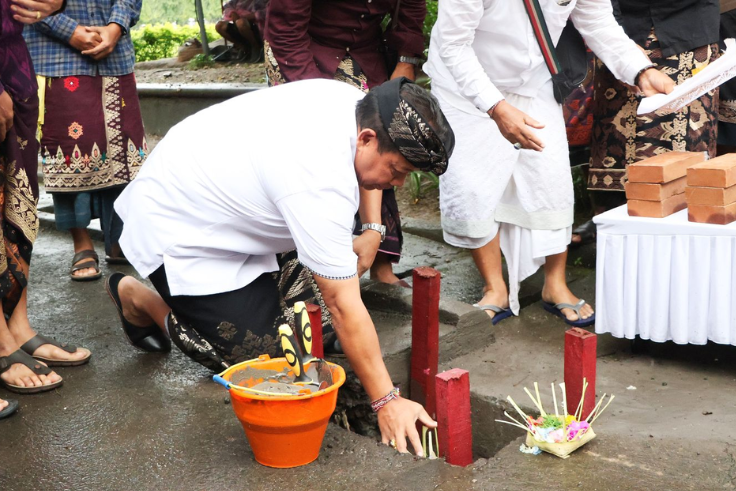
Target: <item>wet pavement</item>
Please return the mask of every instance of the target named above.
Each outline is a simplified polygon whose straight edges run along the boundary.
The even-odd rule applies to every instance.
[[[492,421],[508,393],[523,401],[523,387],[536,381],[548,383],[561,379],[561,337],[565,327],[534,304],[534,281],[530,282],[527,305],[521,317],[503,322],[493,329],[459,300],[470,301],[479,281],[466,254],[416,235],[408,236],[404,271],[415,264],[431,264],[443,271],[443,340],[441,368],[462,367],[471,370],[477,457],[485,457],[466,469],[398,454],[375,441],[330,424],[319,459],[306,467],[278,471],[257,464],[224,389],[211,381],[211,373],[176,351],[163,355],[138,352],[124,340],[114,307],[106,295],[103,281],[84,283],[71,282],[66,275],[73,252],[70,239],[45,224],[35,247],[29,293],[30,318],[39,332],[92,349],[93,357],[88,366],[57,369],[65,380],[63,387],[46,394],[19,396],[0,389],[0,396],[20,399],[21,410],[0,424],[0,491],[53,490],[342,490],[358,486],[366,490],[494,490],[498,489],[701,490],[736,488],[736,462],[733,443],[736,431],[735,367],[732,347],[676,347],[668,345],[646,345],[633,351],[630,343],[599,336],[599,392],[615,392],[618,398],[596,426],[597,438],[564,461],[548,455],[535,456],[520,454],[521,431],[501,429]],[[392,313],[392,306],[405,305],[407,291],[387,289],[383,297],[389,308],[376,315],[386,354],[393,359],[392,372],[398,379],[406,361],[407,314]],[[591,272],[573,268],[571,279],[587,295],[593,295]],[[486,332],[489,337],[475,344],[472,338]],[[132,268],[114,267],[129,274]],[[102,265],[105,276],[113,270]]]

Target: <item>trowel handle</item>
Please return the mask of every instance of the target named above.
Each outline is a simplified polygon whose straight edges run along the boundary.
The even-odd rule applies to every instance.
[[[279,327],[278,332],[280,338],[281,346],[288,364],[292,369],[295,375],[295,382],[308,382],[309,379],[304,372],[304,367],[300,356],[299,349],[296,344],[293,331],[290,326],[285,324]]]
[[[305,364],[315,359],[312,355],[312,340],[313,342],[311,324],[305,302],[300,301],[295,303],[294,307],[295,317],[295,326],[302,353],[302,363]]]

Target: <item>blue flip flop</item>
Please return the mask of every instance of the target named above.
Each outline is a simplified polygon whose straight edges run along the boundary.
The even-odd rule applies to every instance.
[[[473,304],[473,306],[481,310],[489,310],[495,312],[495,316],[491,318],[493,326],[505,319],[513,316],[513,311],[509,308],[502,308],[498,306],[491,304]]]
[[[553,304],[549,302],[542,301],[542,305],[545,310],[565,320],[568,325],[575,327],[586,327],[595,323],[595,313],[590,317],[583,319],[580,314],[580,309],[586,304],[585,300],[581,300],[576,304],[574,305],[566,303]],[[578,319],[573,321],[569,320],[561,310],[566,308],[572,310],[577,314]]]
[[[18,401],[13,399],[4,399],[9,403],[0,413],[0,420],[8,417],[17,411],[18,407]]]

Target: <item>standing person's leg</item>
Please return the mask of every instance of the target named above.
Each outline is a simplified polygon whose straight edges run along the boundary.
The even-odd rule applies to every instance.
[[[498,232],[500,228],[494,217],[495,211],[514,168],[518,153],[501,135],[496,125],[487,115],[466,113],[455,108],[442,97],[442,93],[438,91],[436,95],[444,113],[455,133],[456,141],[452,162],[447,171],[440,179],[440,206],[444,241],[451,245],[471,250],[476,266],[485,284],[479,295],[479,306],[491,305],[503,309],[509,306],[508,291],[502,274],[502,263]],[[493,310],[485,310],[492,319],[498,314]]]
[[[518,308],[519,284],[544,265],[545,279],[542,295],[544,301],[553,304],[577,304],[579,300],[568,290],[565,274],[567,251],[572,229],[574,197],[568,150],[562,109],[553,97],[550,83],[541,89],[535,99],[510,95],[507,101],[536,120],[542,122],[546,127],[535,131],[545,145],[543,152],[522,150],[512,178],[496,211],[496,217],[501,223],[501,247],[508,264],[509,276],[510,303],[513,308]],[[586,305],[581,310],[581,316],[586,318],[592,316],[592,309]],[[564,309],[563,314],[569,316],[568,309]],[[573,312],[570,319],[578,319]]]
[[[398,284],[402,286],[409,287],[408,283],[398,278],[393,271],[393,264],[399,261],[403,244],[403,236],[401,228],[400,214],[394,190],[390,189],[383,191],[382,195],[381,210],[381,219],[382,223],[386,228],[386,236],[379,246],[379,249],[373,264],[370,269],[370,278],[383,283],[394,284]]]

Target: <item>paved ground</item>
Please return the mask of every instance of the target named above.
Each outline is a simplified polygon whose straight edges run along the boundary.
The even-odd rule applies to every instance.
[[[407,257],[399,269],[406,270],[416,264],[433,264],[444,272],[442,369],[460,367],[471,370],[476,449],[479,460],[466,470],[397,454],[372,440],[330,425],[320,458],[314,464],[294,470],[272,470],[256,464],[241,428],[233,415],[225,390],[210,381],[210,373],[175,351],[168,355],[143,354],[132,349],[122,337],[115,312],[105,293],[102,282],[71,283],[66,276],[72,251],[69,239],[45,226],[36,245],[29,293],[32,322],[42,333],[91,348],[95,356],[87,367],[59,369],[66,382],[61,389],[42,395],[20,396],[21,412],[0,423],[0,490],[265,490],[284,488],[303,490],[342,490],[357,486],[367,490],[563,489],[632,490],[712,490],[736,488],[734,372],[733,347],[676,347],[672,345],[640,345],[634,353],[630,343],[600,336],[598,392],[615,392],[617,399],[595,427],[599,436],[565,462],[549,455],[529,456],[518,452],[521,434],[494,422],[508,393],[523,402],[523,387],[537,380],[544,385],[561,379],[563,326],[534,303],[539,279],[529,281],[523,314],[492,329],[474,312],[452,299],[471,301],[479,283],[466,254],[415,235],[407,236]],[[375,314],[396,378],[405,364],[408,317],[390,312],[406,303],[406,291],[389,289],[382,299],[387,311]],[[570,277],[577,290],[594,302],[592,272],[573,267]],[[0,397],[12,396],[0,389]]]

